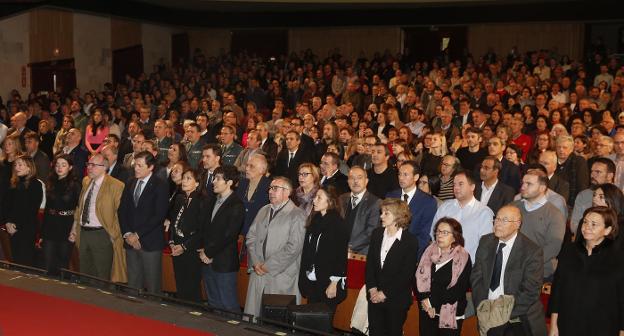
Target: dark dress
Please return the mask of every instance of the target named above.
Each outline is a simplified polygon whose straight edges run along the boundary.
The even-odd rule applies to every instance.
[[[348,244],[350,236],[350,231],[345,221],[335,209],[330,209],[324,216],[319,213],[313,213],[310,224],[306,231],[302,252],[299,279],[299,288],[303,296],[307,298],[309,303],[325,303],[334,311],[339,303],[346,298],[346,282],[342,280],[338,282],[336,296],[333,300],[327,298],[325,291],[329,285],[331,276],[346,278]],[[316,281],[310,280],[308,274],[314,270]]]
[[[27,183],[25,177],[20,177],[16,186],[9,189],[3,207],[6,203],[6,222],[15,224],[17,232],[10,237],[12,258],[14,263],[30,266],[34,266],[36,233],[38,224],[38,211],[41,205],[43,194],[43,188],[42,183],[38,180],[33,178]]]
[[[46,270],[51,274],[58,274],[60,268],[68,268],[73,244],[67,240],[74,221],[74,212],[79,200],[82,185],[71,176],[53,182],[53,187],[46,190],[46,206],[42,228],[43,250]]]
[[[564,246],[559,256],[557,269],[555,273],[549,305],[550,313],[558,313],[558,321],[559,335],[587,335],[618,336],[620,330],[624,329],[624,254],[610,239],[606,239],[592,250],[592,255],[588,257],[586,249],[581,243],[569,243]]]
[[[466,297],[466,293],[470,285],[470,277],[472,266],[470,259],[466,264],[455,285],[451,288],[447,288],[451,281],[452,275],[452,267],[453,261],[451,260],[441,267],[436,271],[436,265],[432,262],[431,269],[431,287],[430,292],[417,293],[419,302],[428,298],[430,303],[438,314],[443,304],[452,304],[457,302],[456,316],[460,316],[464,315],[467,302]],[[460,335],[463,319],[457,319],[457,329],[439,329],[439,317],[431,319],[428,314],[419,308],[419,327],[420,335]]]
[[[174,274],[176,282],[177,298],[184,300],[197,302],[201,301],[201,261],[197,252],[201,238],[201,221],[204,217],[205,200],[199,191],[194,191],[188,199],[186,195],[181,193],[176,196],[168,216],[170,221],[169,232],[169,244],[182,245],[185,250],[181,255],[173,257]]]
[[[421,175],[440,175],[440,168],[439,168],[443,158],[442,156],[437,156],[432,154],[427,151],[425,151],[422,158],[421,163]]]

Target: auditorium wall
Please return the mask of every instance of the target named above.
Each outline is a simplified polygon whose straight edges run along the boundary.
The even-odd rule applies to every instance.
[[[177,29],[166,26],[162,26],[150,24],[142,24],[142,40],[144,60],[144,69],[145,73],[151,73],[155,64],[163,63],[169,65],[171,64],[172,49],[172,40],[171,36],[179,30]]]
[[[23,98],[30,90],[30,74],[27,66],[30,54],[29,35],[29,14],[27,13],[15,16],[6,18],[0,21],[0,95],[5,103],[9,99],[8,95],[12,89],[18,89]]]
[[[231,44],[231,33],[229,29],[206,29],[204,30],[191,30],[187,31],[189,37],[189,41],[191,56],[192,58],[193,52],[196,48],[200,48],[206,57],[214,56],[218,56],[222,51],[227,52],[230,50]]]
[[[289,52],[300,52],[309,48],[313,50],[315,54],[322,58],[326,57],[328,53],[338,47],[342,55],[349,59],[356,59],[362,51],[368,58],[372,57],[374,53],[378,51],[382,52],[388,48],[393,54],[401,50],[403,35],[400,27],[357,27],[339,28],[295,28],[289,30]]]
[[[74,46],[73,35],[74,29],[72,12],[46,9],[37,9],[30,12],[29,32],[30,50],[30,62],[32,63],[56,60],[69,59],[74,56]]]
[[[75,13],[73,17],[74,23],[74,53],[77,85],[83,93],[91,89],[103,90],[103,84],[112,80],[111,64],[112,60],[111,45],[111,21],[109,18]]]

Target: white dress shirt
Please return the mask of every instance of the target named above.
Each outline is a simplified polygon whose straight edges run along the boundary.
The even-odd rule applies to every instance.
[[[489,188],[485,185],[485,182],[482,182],[482,190],[480,202],[485,205],[487,205],[492,194],[498,182],[498,180],[496,180],[493,185]]]
[[[388,233],[387,227],[384,231],[383,237],[380,254],[381,264],[382,268],[383,268],[385,261],[386,258],[389,251],[393,245],[397,240],[400,241],[402,236],[402,231],[403,231],[400,227],[395,234],[390,236]]]
[[[414,196],[416,192],[417,189],[414,185],[414,187],[411,191],[407,192],[406,191],[402,189],[400,199],[403,200],[404,200],[404,195],[407,194],[408,196],[407,203],[409,204]]]
[[[513,237],[506,241],[500,241],[499,239],[499,244],[504,243],[506,244],[502,251],[503,258],[501,271],[500,278],[499,287],[492,291],[491,288],[488,292],[488,299],[491,300],[497,299],[499,296],[504,295],[504,282],[506,265],[509,258],[510,253],[517,236],[517,232]],[[497,249],[498,251],[498,244]],[[488,284],[489,287],[489,281]]]

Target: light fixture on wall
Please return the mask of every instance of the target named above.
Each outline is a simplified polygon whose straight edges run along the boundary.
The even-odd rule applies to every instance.
[[[53,51],[53,55],[56,57],[60,55],[60,49],[58,48],[54,48]]]

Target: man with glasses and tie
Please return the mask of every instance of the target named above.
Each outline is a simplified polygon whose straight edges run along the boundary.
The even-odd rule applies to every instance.
[[[494,300],[503,295],[511,295],[515,298],[509,322],[503,325],[489,330],[487,335],[535,335],[543,336],[547,334],[543,309],[540,299],[543,275],[543,252],[541,248],[520,232],[522,217],[520,209],[512,205],[506,205],[499,210],[494,221],[494,232],[483,236],[479,243],[471,276],[472,297],[475,308],[485,300]]]
[[[367,255],[371,236],[373,230],[380,226],[380,199],[371,193],[367,191],[368,179],[366,170],[359,166],[353,166],[349,172],[347,181],[351,192],[344,193],[338,198],[341,205],[342,215],[351,232],[349,243],[349,249],[355,253]]]
[[[87,164],[87,174],[82,182],[82,189],[79,202],[74,217],[74,223],[68,240],[75,241],[79,251],[80,261],[80,272],[103,279],[123,283],[127,282],[125,255],[117,212],[124,187],[124,183],[106,174],[109,163],[102,154],[98,153],[92,156]]]
[[[135,157],[134,172],[136,177],[129,180],[121,198],[118,215],[126,250],[126,258],[128,269],[128,283],[130,287],[142,289],[146,287],[149,292],[156,293],[161,292],[161,262],[162,250],[165,245],[163,230],[163,225],[168,209],[168,183],[155,175],[154,169],[157,164],[157,157],[146,151],[141,151]]]
[[[260,317],[263,294],[273,294],[296,295],[298,305],[300,301],[300,295],[298,287],[300,260],[305,232],[306,213],[294,204],[289,197],[293,190],[292,184],[286,177],[277,176],[271,183],[269,189],[269,197],[270,203],[260,209],[247,234],[246,241],[250,264],[254,268],[250,275],[244,313]]]

